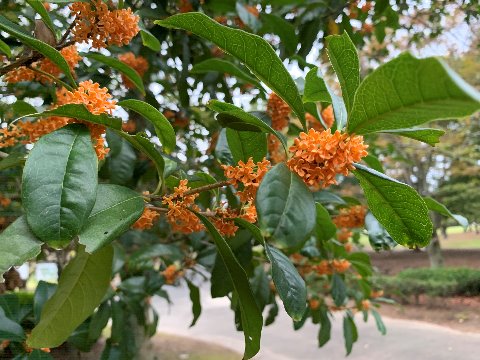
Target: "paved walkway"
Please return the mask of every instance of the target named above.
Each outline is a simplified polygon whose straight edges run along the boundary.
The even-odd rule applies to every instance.
[[[359,330],[359,341],[354,345],[353,352],[347,359],[352,360],[435,360],[480,360],[480,334],[475,334],[460,332],[428,323],[384,318],[387,329],[387,336],[382,336],[376,328],[372,317],[367,324],[359,316],[355,319]],[[214,342],[243,353],[243,334],[234,330],[233,313],[229,308],[229,301],[225,299],[210,299],[208,284],[204,284],[201,292],[202,314],[194,328],[188,328],[192,318],[189,296],[187,288],[172,288],[168,290],[173,304],[170,308],[163,299],[154,298],[154,306],[160,312],[159,331],[187,336],[196,339]],[[263,329],[261,352],[253,359],[260,360],[309,360],[326,359],[330,360],[345,359],[341,318],[334,322],[331,341],[320,350],[317,345],[318,326],[308,323],[299,331],[293,331],[291,320],[282,309],[275,323]]]

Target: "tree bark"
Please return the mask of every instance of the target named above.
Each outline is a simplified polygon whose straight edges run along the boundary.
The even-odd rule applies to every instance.
[[[444,261],[441,249],[439,238],[437,232],[439,221],[440,220],[438,214],[434,214],[432,217],[433,231],[432,235],[432,239],[430,243],[427,248],[427,251],[430,263],[430,268],[442,268],[444,264]]]

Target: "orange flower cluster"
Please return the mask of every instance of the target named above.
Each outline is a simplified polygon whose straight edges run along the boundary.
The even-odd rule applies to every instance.
[[[281,130],[288,126],[289,122],[289,115],[291,111],[290,107],[276,94],[272,92],[269,97],[267,104],[267,113],[270,117],[272,121],[271,127],[275,130]]]
[[[240,160],[237,167],[223,165],[224,173],[231,184],[238,188],[239,183],[243,184],[243,191],[237,191],[237,194],[242,202],[254,202],[256,194],[261,181],[267,172],[270,166],[270,162],[264,158],[263,160],[255,164],[250,156],[246,164]]]
[[[326,260],[322,260],[319,264],[313,266],[312,269],[313,270],[319,275],[330,275],[333,273],[332,270],[330,262]]]
[[[327,128],[331,128],[332,127],[335,120],[334,115],[332,104],[328,106],[322,110],[321,115],[322,118]]]
[[[148,69],[149,65],[147,61],[144,57],[140,56],[136,57],[133,52],[128,52],[118,56],[118,59],[122,62],[131,67],[142,77]],[[130,89],[134,88],[134,84],[127,78],[122,74],[122,80],[126,87]]]
[[[3,197],[1,193],[0,195],[0,207],[4,207],[4,208],[8,207],[11,203],[11,199],[9,198]]]
[[[233,220],[235,218],[241,218],[251,223],[255,223],[257,218],[256,208],[253,204],[249,203],[239,212],[226,208],[220,207],[215,210],[215,216],[211,219],[213,223],[219,232],[224,236],[230,237],[235,235],[235,234],[238,229]]]
[[[335,259],[331,262],[331,266],[335,272],[339,273],[343,273],[347,271],[350,268],[351,264],[348,260],[342,259]]]
[[[324,129],[322,125],[319,120],[316,119],[312,114],[308,113],[306,113],[306,120],[310,127],[318,131],[323,131]]]
[[[176,265],[172,264],[173,265],[170,265],[163,271],[161,273],[165,278],[166,284],[171,285],[173,285],[179,276],[183,275],[182,271],[178,269]]]
[[[52,82],[51,78],[24,66],[21,66],[7,73],[4,78],[7,83],[16,83],[24,81],[32,81],[36,80],[46,84]],[[82,58],[79,54],[75,45],[71,45],[59,51],[64,58],[72,71],[77,65]],[[32,64],[32,68],[36,68],[58,78],[62,72],[50,59],[46,58]]]
[[[320,302],[319,300],[314,298],[310,298],[308,301],[309,305],[309,308],[312,310],[317,310],[320,306]]]
[[[145,207],[143,212],[141,216],[132,226],[133,229],[142,230],[146,229],[150,229],[152,228],[154,223],[158,218],[160,214],[157,212],[148,208],[149,207]]]
[[[270,157],[272,164],[276,164],[282,162],[286,160],[286,155],[283,149],[282,145],[280,141],[277,137],[270,133],[267,137],[267,142],[268,140],[267,146]]]
[[[116,106],[116,100],[109,100],[113,97],[108,92],[108,88],[101,88],[98,83],[93,83],[91,79],[80,83],[78,88],[73,92],[67,91],[63,92],[59,92],[60,96],[56,99],[58,104],[84,104],[90,113],[97,115],[105,113],[113,114],[112,113]]]
[[[335,176],[338,174],[348,175],[349,171],[354,168],[353,163],[359,161],[368,154],[366,150],[369,147],[363,143],[363,137],[359,136],[344,134],[337,130],[333,135],[330,129],[320,132],[310,128],[308,133],[302,132],[299,137],[294,140],[294,145],[289,150],[293,153],[293,157],[288,161],[289,168],[297,173],[304,181],[308,186],[317,186],[324,188],[337,183]]]
[[[163,204],[168,205],[167,219],[174,231],[179,231],[187,234],[203,230],[204,226],[196,216],[192,212],[188,210],[189,208],[195,211],[200,211],[200,209],[194,202],[199,195],[198,193],[188,195],[185,193],[192,189],[187,186],[188,180],[184,179],[180,181],[179,186],[174,188],[174,194],[163,196]]]
[[[341,243],[345,244],[347,243],[349,239],[353,234],[352,232],[347,229],[349,228],[342,227],[337,234],[337,238]]]
[[[366,206],[360,205],[357,205],[346,208],[340,209],[339,213],[333,220],[334,224],[340,229],[347,228],[358,228],[363,227],[367,210]]]
[[[193,6],[189,0],[180,0],[178,5],[180,14],[181,13],[185,13],[190,12],[194,10]]]
[[[75,17],[75,24],[72,33],[76,42],[86,42],[91,39],[92,41],[92,47],[97,49],[104,48],[111,45],[121,46],[129,44],[131,40],[140,30],[138,26],[139,17],[133,13],[130,8],[110,11],[107,5],[101,0],[92,0],[92,3],[76,2],[70,5],[70,9]]]
[[[361,305],[359,309],[359,310],[368,311],[370,309],[371,305],[370,301],[367,299],[365,299],[361,301]]]

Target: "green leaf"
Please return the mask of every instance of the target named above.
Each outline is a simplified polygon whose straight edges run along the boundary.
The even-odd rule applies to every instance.
[[[40,281],[37,286],[34,296],[33,311],[34,311],[35,323],[39,323],[42,309],[47,301],[52,297],[56,290],[57,286],[56,284],[49,283],[44,281]]]
[[[0,51],[4,53],[7,57],[7,58],[11,58],[11,56],[12,56],[10,47],[2,40],[0,38]]]
[[[202,74],[210,72],[216,72],[225,73],[236,77],[248,83],[253,85],[260,90],[264,90],[263,89],[262,85],[253,77],[246,71],[241,68],[237,65],[229,61],[223,59],[215,58],[211,58],[194,65],[190,72],[193,74]]]
[[[366,77],[359,87],[355,96],[353,109],[349,117],[348,128],[348,133],[364,134],[381,131],[407,128],[430,121],[463,117],[470,115],[480,108],[480,94],[463,80],[440,59],[433,58],[417,59],[408,53],[406,53],[383,65]]]
[[[138,193],[125,187],[111,184],[100,184],[98,187],[96,201],[94,206],[87,220],[78,237],[80,243],[86,246],[86,251],[92,253],[113,241],[129,229],[132,224],[142,215],[144,207],[144,202],[142,196]]]
[[[192,282],[187,279],[186,280],[190,294],[190,299],[192,303],[192,309],[193,319],[191,324],[190,327],[193,327],[196,323],[198,319],[200,316],[202,310],[200,300],[200,293],[199,288],[192,283]]]
[[[219,254],[223,262],[226,267],[227,271],[238,297],[239,306],[241,311],[241,321],[245,339],[245,346],[244,359],[250,359],[259,352],[261,333],[263,322],[262,315],[257,305],[250,286],[248,279],[244,270],[241,266],[224,238],[219,234],[217,230],[206,217],[198,213],[195,213],[199,218],[213,237],[216,246]]]
[[[353,345],[358,339],[358,333],[353,317],[348,314],[344,316],[343,321],[343,331],[345,343],[345,347],[348,355],[351,353]]]
[[[10,153],[7,157],[0,161],[0,171],[14,167],[23,165],[25,162],[25,155],[26,154],[22,153],[12,152],[14,153]]]
[[[317,192],[313,193],[314,199],[319,202],[323,204],[327,204],[344,205],[346,204],[346,202],[343,198],[332,192],[326,191],[327,190],[322,190]]]
[[[125,75],[125,77],[129,79],[142,94],[145,95],[145,90],[142,78],[141,77],[138,72],[128,65],[119,60],[115,58],[110,56],[106,56],[99,53],[90,52],[88,53],[82,53],[81,55],[97,61],[102,63],[120,72]]]
[[[21,325],[13,321],[6,316],[4,311],[2,307],[0,307],[0,340],[8,340],[12,341],[21,342],[25,339],[25,334],[23,329]]]
[[[416,247],[423,247],[429,244],[432,234],[432,224],[429,217],[427,206],[421,196],[411,187],[376,171],[365,167],[356,163],[354,173],[364,191],[368,203],[368,207],[375,217],[385,228],[394,240],[400,244],[411,248]]]
[[[320,317],[320,327],[318,335],[318,339],[319,347],[321,347],[327,343],[330,340],[331,336],[331,322],[327,312],[324,308],[321,308]]]
[[[359,252],[356,252],[348,254],[347,259],[353,266],[361,276],[365,278],[371,276],[372,274],[373,273],[369,255],[367,253]]]
[[[284,162],[272,168],[265,176],[260,185],[256,199],[256,206],[258,214],[258,223],[264,235],[273,239],[275,245],[281,248],[297,248],[303,244],[314,227],[315,223],[315,205],[312,194],[307,187],[299,177],[288,169]]]
[[[154,23],[169,28],[175,28],[189,31],[196,35],[209,40],[216,44],[218,47],[242,61],[250,70],[254,74],[269,87],[289,105],[299,118],[305,129],[306,127],[304,110],[300,95],[293,79],[269,43],[259,36],[247,33],[244,31],[223,26],[202,13],[189,12],[191,13],[179,14],[175,15],[163,20],[158,20]]]
[[[27,102],[23,100],[17,100],[16,102],[12,104],[12,109],[14,113],[14,116],[17,117],[24,116],[30,114],[34,114],[38,112],[37,109]]]
[[[429,210],[436,212],[444,216],[449,217],[455,220],[465,229],[467,229],[469,225],[469,220],[464,217],[460,215],[454,214],[450,212],[447,207],[434,199],[430,197],[425,197],[423,198]]]
[[[267,153],[267,139],[265,133],[259,132],[238,131],[233,129],[227,128],[226,133],[229,148],[232,154],[234,163],[238,163],[240,160],[246,163],[251,156],[254,162],[258,162],[263,160]]]
[[[353,106],[355,93],[360,83],[360,69],[359,60],[356,48],[346,31],[341,35],[331,35],[326,38],[327,46],[327,54],[341,85],[343,99],[344,99],[347,112],[350,113]]]
[[[98,308],[96,312],[92,317],[88,329],[88,336],[89,340],[97,340],[101,337],[103,329],[107,326],[109,320],[111,315],[111,307],[109,302],[103,302]]]
[[[411,128],[409,129],[402,129],[382,131],[382,133],[386,133],[406,137],[426,143],[433,146],[440,142],[440,137],[444,135],[446,131],[432,128]]]
[[[368,212],[365,218],[365,227],[368,233],[369,242],[371,246],[375,251],[386,250],[390,250],[398,245],[391,237],[382,225],[378,221],[371,212]]]
[[[29,228],[24,216],[21,216],[14,222],[7,227],[0,235],[0,281],[3,282],[3,278],[1,275],[13,266],[19,266],[28,260],[35,257],[40,253],[42,244],[32,233]]]
[[[239,108],[234,105],[215,100],[211,100],[207,105],[208,108],[218,113],[216,117],[222,127],[229,128],[240,131],[261,132],[273,134],[278,138],[286,150],[287,145],[283,137],[262,120],[250,113],[248,113]]]
[[[379,172],[383,173],[386,171],[384,171],[382,163],[380,162],[378,158],[370,154],[367,155],[367,156],[363,158],[363,161],[371,168]]]
[[[263,12],[259,15],[263,25],[260,31],[262,34],[271,33],[278,35],[287,52],[287,53],[291,54],[295,53],[298,43],[298,38],[295,32],[295,27],[283,18],[273,14],[268,14]]]
[[[387,331],[387,330],[379,313],[374,309],[370,309],[371,314],[374,316],[376,324],[378,330],[382,335],[386,335]]]
[[[126,185],[130,183],[134,175],[135,165],[137,158],[137,156],[132,146],[128,141],[117,135],[113,132],[107,130],[107,141],[111,150],[108,155],[107,160],[109,178],[111,183],[119,185]]]
[[[46,303],[41,314],[41,320],[33,330],[27,341],[28,346],[35,348],[52,348],[61,345],[80,324],[91,315],[102,300],[110,285],[113,255],[113,250],[112,246],[107,246],[91,255],[86,253],[83,247],[79,247],[76,257],[70,261],[61,274],[56,292]]]
[[[51,31],[54,36],[56,33],[55,26],[52,21],[48,12],[45,8],[42,1],[38,0],[26,0],[29,5],[38,13],[45,24]]]
[[[180,260],[184,257],[182,252],[177,246],[170,244],[155,244],[148,246],[144,246],[135,252],[131,255],[130,260],[132,263],[136,263],[159,257],[163,258],[167,258],[173,261]]]
[[[331,103],[334,111],[334,115],[338,130],[343,128],[347,122],[347,110],[343,98],[335,94],[326,83],[323,79],[320,68],[314,67],[306,75],[303,99],[304,102],[316,102]]]
[[[118,105],[136,112],[152,123],[154,126],[156,134],[161,142],[166,152],[169,153],[175,149],[176,141],[175,131],[170,123],[162,113],[146,102],[134,99],[129,99],[118,102]]]
[[[2,15],[0,15],[0,29],[6,32],[19,40],[26,45],[37,51],[43,55],[51,60],[54,64],[58,66],[60,70],[64,73],[69,80],[72,85],[76,86],[76,83],[73,77],[68,64],[59,51],[58,51],[49,45],[19,30],[18,24],[13,23]]]
[[[345,283],[340,275],[336,273],[335,272],[332,276],[331,289],[331,294],[333,299],[336,306],[342,306],[344,303],[346,299],[347,295],[347,289]]]
[[[265,244],[266,253],[272,265],[272,278],[278,293],[283,302],[287,314],[295,321],[300,321],[305,311],[307,299],[307,291],[305,282],[287,256],[286,256],[279,250],[272,246]]]
[[[146,136],[144,133],[138,133],[135,135],[130,135],[122,131],[116,131],[116,133],[122,137],[135,147],[135,148],[143,153],[152,160],[156,167],[159,179],[159,182],[157,188],[154,193],[155,194],[159,192],[164,181],[165,161],[161,154],[159,152]]]
[[[318,240],[322,242],[327,241],[334,237],[336,233],[337,229],[335,225],[332,221],[329,212],[320,203],[316,203],[316,215],[315,234]]]
[[[82,120],[93,123],[103,125],[110,128],[120,130],[122,126],[122,120],[119,118],[113,117],[106,114],[96,115],[89,112],[86,107],[82,104],[66,104],[59,107],[55,109],[49,110],[39,113],[25,115],[17,119],[18,120],[25,117],[32,117],[36,118],[41,117],[55,116],[75,118],[75,119]]]
[[[78,234],[88,217],[95,202],[97,187],[97,157],[92,145],[90,131],[82,124],[71,124],[44,136],[37,142],[29,155],[25,165],[22,180],[22,201],[26,214],[27,221],[33,233],[52,247],[62,247],[68,244],[74,236]]]
[[[138,25],[140,29],[140,33],[143,45],[148,47],[152,50],[158,53],[161,49],[161,44],[159,40],[149,31],[146,28],[143,22],[144,21],[139,20]]]

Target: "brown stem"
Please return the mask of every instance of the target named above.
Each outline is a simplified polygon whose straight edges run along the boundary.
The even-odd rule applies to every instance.
[[[164,208],[152,206],[151,206],[147,208],[158,212],[168,213],[167,212],[169,211],[168,208]]]
[[[60,45],[64,43],[67,39],[69,35],[75,26],[76,22],[75,19],[74,19],[65,32],[62,37],[59,43]]]
[[[183,195],[190,195],[198,193],[205,191],[207,191],[218,188],[226,186],[230,184],[230,182],[228,181],[222,181],[216,183],[203,186],[192,189],[184,193],[186,194]]]

